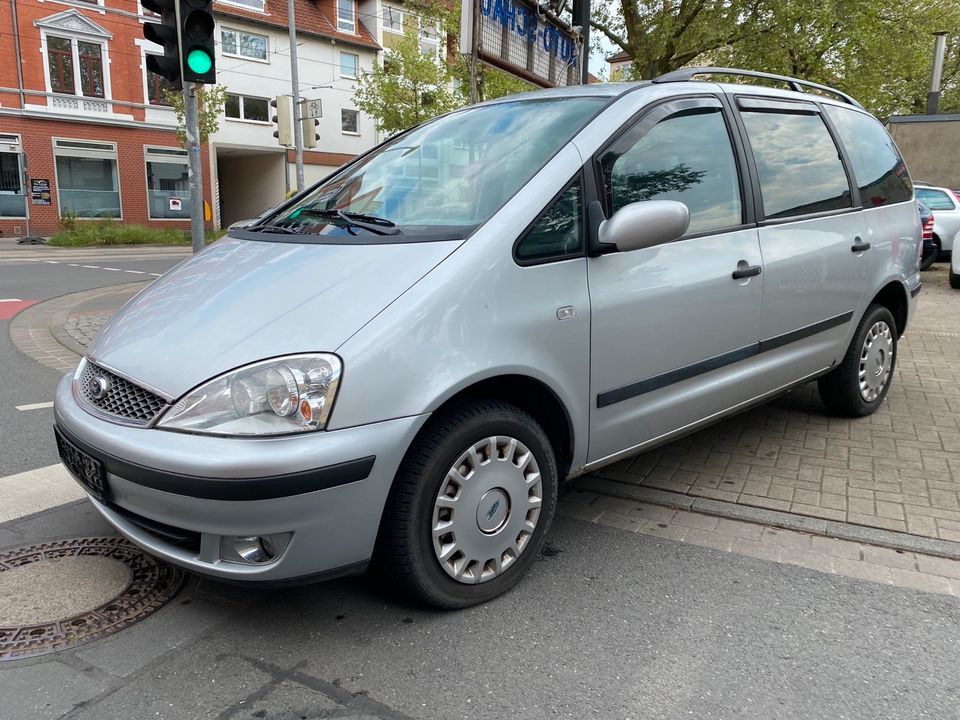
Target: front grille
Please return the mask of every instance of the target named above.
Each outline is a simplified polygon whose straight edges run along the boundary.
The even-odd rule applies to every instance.
[[[156,418],[165,405],[165,401],[160,397],[105,369],[87,360],[80,376],[76,381],[79,392],[85,402],[107,414],[140,424],[147,424]],[[101,380],[105,381],[106,389],[103,393],[103,387]]]

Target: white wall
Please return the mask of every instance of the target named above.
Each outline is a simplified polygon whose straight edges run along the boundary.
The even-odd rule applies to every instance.
[[[340,51],[358,54],[360,70],[371,69],[375,63],[376,51],[301,33],[298,37],[299,78],[301,97],[308,99],[322,99],[323,113],[318,130],[320,137],[316,150],[329,152],[359,154],[374,145],[377,140],[373,120],[361,113],[359,121],[359,135],[344,134],[341,129],[341,108],[353,109],[353,80],[340,77]],[[218,82],[227,87],[230,93],[271,99],[291,92],[288,32],[218,14],[218,40],[221,28],[247,31],[268,37],[268,62],[232,56],[224,56],[219,42],[217,48]],[[274,126],[271,122],[262,123],[224,118],[218,132],[211,136],[211,142],[252,147],[279,147],[273,136]]]

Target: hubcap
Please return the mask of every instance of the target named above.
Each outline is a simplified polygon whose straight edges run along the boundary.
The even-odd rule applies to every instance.
[[[880,321],[872,326],[866,336],[861,350],[858,376],[860,394],[864,401],[873,402],[880,396],[890,377],[894,355],[894,349],[892,333],[886,322]]]
[[[479,441],[463,452],[447,473],[440,486],[435,502],[432,520],[432,536],[435,556],[446,573],[459,582],[470,584],[489,581],[506,571],[526,549],[536,529],[542,505],[542,480],[537,462],[531,451],[517,439],[506,436],[494,436]]]

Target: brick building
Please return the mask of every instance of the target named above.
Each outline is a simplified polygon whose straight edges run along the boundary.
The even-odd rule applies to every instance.
[[[14,0],[0,6],[0,233],[9,236],[32,235],[49,235],[57,230],[62,217],[109,218],[150,226],[188,229],[190,212],[185,153],[175,135],[176,117],[161,95],[165,81],[145,70],[146,55],[163,51],[143,38],[143,24],[155,19],[134,0]],[[218,226],[256,214],[282,200],[290,182],[292,154],[277,145],[270,120],[269,98],[291,92],[286,0],[233,0],[216,4],[218,81],[230,92],[220,128],[203,150],[204,195],[214,214],[210,225]],[[353,81],[362,70],[373,66],[380,46],[380,0],[296,0],[301,94],[322,101],[324,111],[317,148],[304,154],[309,183],[377,142],[372,122],[352,107]]]

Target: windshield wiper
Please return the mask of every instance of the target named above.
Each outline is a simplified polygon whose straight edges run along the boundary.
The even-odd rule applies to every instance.
[[[347,212],[340,210],[322,210],[311,208],[302,208],[297,215],[305,215],[327,219],[337,219],[344,222],[348,231],[355,235],[350,228],[355,227],[380,235],[398,235],[402,233],[393,222],[387,219],[360,213]]]
[[[251,232],[273,233],[280,234],[294,234],[299,235],[304,233],[285,226],[269,224],[268,225],[252,226],[241,229]]]

